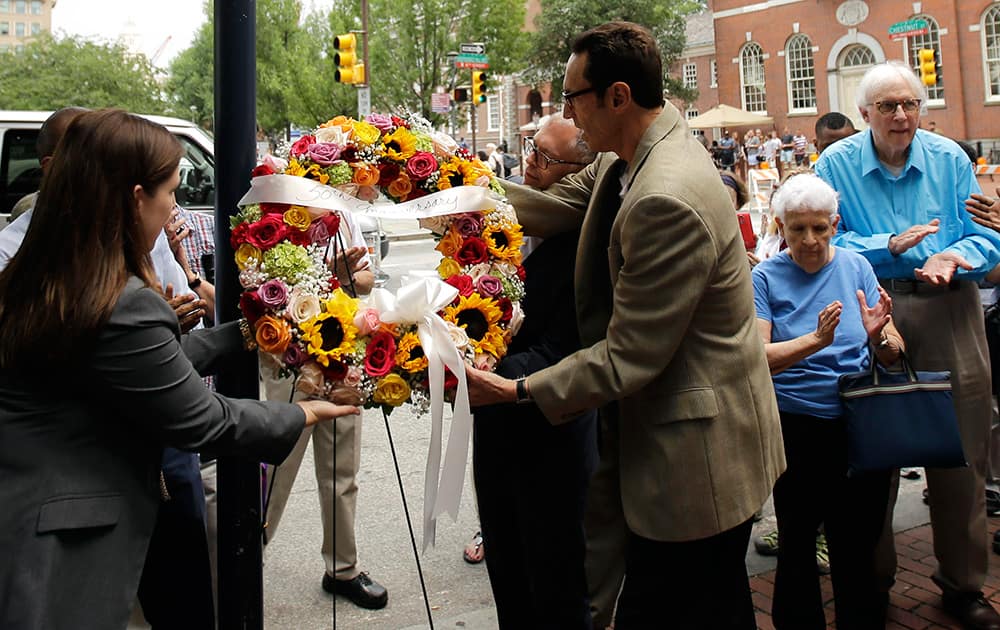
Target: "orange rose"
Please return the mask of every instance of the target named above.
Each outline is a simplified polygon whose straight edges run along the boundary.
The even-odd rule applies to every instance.
[[[291,331],[288,323],[283,320],[268,315],[260,318],[256,325],[256,340],[261,350],[265,352],[274,353],[283,353],[286,349],[291,340]]]
[[[344,132],[350,131],[352,127],[352,122],[347,116],[339,115],[334,118],[319,126],[323,128],[334,126],[339,126]]]
[[[443,256],[451,258],[460,250],[463,244],[463,238],[457,229],[451,229],[444,235],[438,244],[435,249],[440,252]]]
[[[401,173],[396,179],[391,182],[388,188],[389,195],[403,200],[412,190],[412,185],[408,176]]]
[[[353,183],[363,186],[373,186],[377,185],[380,176],[380,172],[377,167],[364,164],[352,165],[355,169],[353,175]]]

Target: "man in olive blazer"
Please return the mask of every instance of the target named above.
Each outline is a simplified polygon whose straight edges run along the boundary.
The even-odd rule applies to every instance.
[[[541,193],[512,185],[507,190],[526,232],[546,236],[582,225],[575,279],[580,336],[585,347],[554,366],[514,382],[483,372],[471,375],[473,403],[533,399],[551,422],[562,423],[593,407],[618,416],[621,504],[629,531],[625,582],[618,607],[615,628],[755,628],[744,559],[754,513],[764,503],[784,465],[778,414],[763,347],[755,328],[749,271],[732,204],[705,149],[693,139],[676,109],[663,102],[660,58],[653,37],[641,26],[618,22],[595,28],[576,39],[564,81],[564,116],[573,119],[592,149],[606,152],[584,170]]]

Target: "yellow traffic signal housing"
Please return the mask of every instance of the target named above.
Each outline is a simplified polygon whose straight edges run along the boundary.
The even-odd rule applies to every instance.
[[[935,50],[927,48],[923,48],[918,50],[918,66],[920,78],[923,84],[928,87],[934,87],[938,82],[936,55]]]
[[[487,86],[486,88],[487,73],[483,71],[472,71],[472,102],[475,104],[480,104],[485,103],[487,99],[486,94]]]
[[[365,68],[363,63],[358,63],[357,50],[357,36],[353,33],[349,33],[334,37],[334,46],[337,51],[334,57],[334,61],[337,67],[334,78],[338,82],[348,84],[365,84]]]

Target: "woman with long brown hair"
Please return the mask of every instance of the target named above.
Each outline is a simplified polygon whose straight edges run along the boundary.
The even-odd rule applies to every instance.
[[[163,446],[250,457],[278,464],[287,455],[304,427],[358,410],[315,400],[291,404],[230,399],[207,390],[182,349],[176,315],[155,289],[149,251],[173,207],[182,147],[163,127],[119,110],[101,110],[82,114],[72,121],[55,153],[22,247],[0,275],[0,486],[0,494],[0,628],[125,628],[160,500],[159,467]],[[230,327],[232,339],[217,341],[223,351],[241,338],[238,327]]]

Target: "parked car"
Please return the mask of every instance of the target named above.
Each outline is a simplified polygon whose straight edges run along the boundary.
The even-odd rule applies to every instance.
[[[0,111],[0,216],[0,228],[6,226],[6,220],[14,206],[22,197],[38,190],[41,173],[35,146],[40,128],[52,112],[20,111]],[[180,163],[180,184],[176,193],[177,203],[190,210],[214,213],[216,191],[214,141],[206,132],[192,122],[176,118],[148,115],[143,117],[166,127],[181,142],[185,152]],[[359,220],[368,243],[375,242],[373,235],[377,233],[382,257],[388,256],[388,240],[373,217],[361,216]]]

